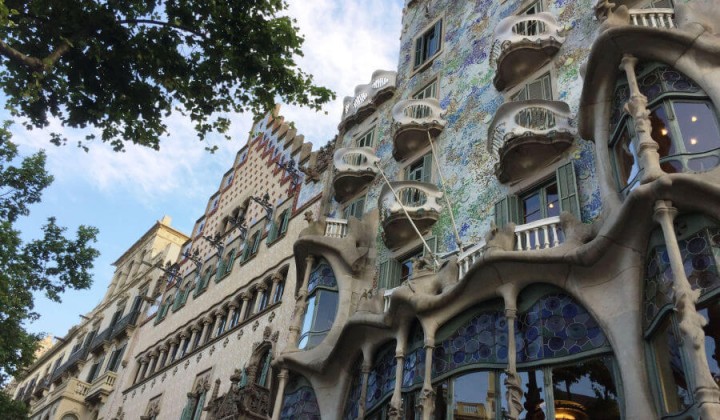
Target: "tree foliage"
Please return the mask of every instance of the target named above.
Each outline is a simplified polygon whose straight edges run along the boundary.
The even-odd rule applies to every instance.
[[[91,283],[90,270],[99,252],[91,246],[96,241],[97,229],[80,225],[74,238],[65,237],[66,229],[57,225],[55,218],[50,218],[42,228],[42,237],[25,242],[16,228],[19,219],[29,215],[31,205],[40,202],[42,192],[54,180],[45,169],[45,155],[42,151],[24,158],[19,157],[17,146],[10,141],[10,136],[6,124],[0,131],[0,387],[4,384],[10,376],[22,373],[22,369],[32,363],[39,336],[25,331],[25,323],[36,319],[38,315],[34,311],[34,293],[43,292],[51,301],[60,302],[60,295],[68,288],[79,289],[88,288]],[[17,409],[4,393],[0,392],[0,412],[9,413]]]
[[[93,127],[99,129],[101,139],[112,144],[116,150],[123,150],[126,141],[159,149],[159,137],[168,132],[164,119],[177,109],[190,117],[201,140],[210,132],[226,133],[230,125],[225,113],[252,111],[257,114],[272,108],[277,101],[318,109],[335,96],[328,89],[314,85],[312,77],[298,68],[294,58],[302,55],[301,46],[303,42],[293,19],[281,15],[287,6],[285,0],[0,0],[0,55],[5,71],[0,74],[0,86],[9,98],[9,104],[16,114],[27,118],[29,127],[47,127],[50,116],[58,118],[65,126],[78,128]],[[52,141],[59,145],[67,140],[54,133]]]

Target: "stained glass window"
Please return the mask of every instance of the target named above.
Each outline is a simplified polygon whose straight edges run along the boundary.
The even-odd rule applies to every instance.
[[[310,294],[318,287],[337,288],[336,278],[332,269],[328,262],[324,259],[320,259],[318,263],[309,276],[308,285],[308,293]]]
[[[320,259],[315,267],[310,274],[308,282],[308,302],[303,323],[302,333],[298,344],[298,348],[303,349],[313,348],[322,341],[332,327],[337,312],[339,299],[336,279],[333,271],[331,267],[325,259]]]
[[[595,349],[609,348],[609,344],[601,328],[589,312],[568,295],[563,293],[554,293],[537,300],[528,311],[519,314],[516,323],[517,363],[529,362],[536,360],[568,356]]]
[[[308,381],[302,377],[298,376],[293,378],[290,382],[283,398],[283,403],[280,415],[280,419],[287,420],[320,420],[320,415],[319,408],[314,390]]]
[[[506,319],[501,310],[479,313],[463,324],[451,335],[436,346],[433,352],[432,376],[435,378],[463,367],[471,365],[488,364],[507,364],[507,330]]]
[[[381,402],[386,397],[392,393],[395,385],[395,374],[397,363],[395,356],[395,342],[391,342],[385,346],[377,353],[375,363],[368,377],[368,381],[366,399],[366,409],[368,412]]]
[[[360,401],[362,389],[362,373],[361,369],[362,363],[362,359],[358,359],[352,372],[353,372],[349,393],[345,405],[343,418],[347,420],[354,420],[358,418]]]
[[[402,388],[405,390],[422,384],[424,376],[425,357],[424,340],[424,333],[420,324],[417,322],[411,330],[410,336],[408,342],[408,349],[404,361]]]

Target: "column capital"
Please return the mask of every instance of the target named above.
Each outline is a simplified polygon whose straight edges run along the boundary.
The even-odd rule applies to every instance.
[[[242,292],[240,295],[240,298],[244,301],[248,301],[250,299],[250,295],[246,292]]]
[[[279,272],[277,272],[273,274],[271,278],[272,282],[276,284],[283,280],[284,278],[284,276]]]
[[[313,255],[308,255],[305,259],[306,263],[311,265],[313,264],[315,260],[315,256]]]
[[[658,224],[662,224],[662,218],[666,216],[670,216],[670,221],[674,220],[678,213],[678,209],[673,206],[671,201],[663,200],[659,200],[655,202],[654,209],[653,218]]]
[[[266,291],[268,289],[267,285],[263,283],[259,283],[256,287],[256,290],[262,291]]]
[[[201,327],[196,324],[193,324],[190,328],[193,333],[195,333],[201,330]]]
[[[179,336],[181,340],[184,339],[188,338],[190,334],[186,331],[182,331],[179,335]]]
[[[177,336],[173,337],[167,342],[172,346],[179,344],[179,340]],[[182,338],[182,334],[181,337],[179,338]]]
[[[517,316],[517,309],[515,308],[505,308],[504,312],[506,318],[515,319]]]
[[[167,344],[164,344],[159,347],[159,351],[160,353],[165,352],[167,352],[169,348]]]
[[[232,310],[234,310],[238,308],[239,307],[238,303],[233,300],[228,304],[228,308]]]
[[[208,316],[204,317],[202,320],[203,325],[204,324],[209,324],[213,323],[213,321],[212,317]]]
[[[221,308],[217,310],[214,313],[216,317],[221,317],[227,315],[227,311]]]

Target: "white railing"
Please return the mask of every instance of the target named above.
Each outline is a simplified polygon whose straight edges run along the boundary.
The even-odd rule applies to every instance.
[[[676,27],[674,20],[674,10],[670,8],[653,8],[651,9],[629,9],[630,25],[664,29],[671,29]]]
[[[459,254],[457,262],[459,267],[459,278],[464,277],[470,269],[480,257],[486,244],[485,240],[482,240]]]
[[[91,395],[102,389],[109,392],[113,389],[117,377],[114,372],[108,371],[104,373],[104,374],[97,378],[93,382],[86,393],[89,395]]]
[[[397,287],[392,289],[388,289],[384,291],[383,300],[383,307],[384,312],[388,312],[390,305],[391,297],[393,293],[397,288]]]
[[[414,99],[402,100],[396,103],[392,110],[393,119],[397,125],[418,124],[423,124],[434,123],[444,127],[446,122],[443,118],[444,112],[440,106],[439,101],[434,98],[425,98],[423,99]]]
[[[343,238],[347,236],[348,230],[348,224],[347,220],[343,219],[326,218],[325,236],[332,238]]]
[[[488,152],[495,152],[504,146],[506,142],[514,138],[531,135],[538,136],[548,135],[552,133],[573,133],[571,122],[572,118],[568,104],[564,102],[543,100],[528,100],[526,101],[514,101],[506,102],[498,108],[488,130],[488,138],[492,140],[487,142]]]
[[[561,43],[564,42],[564,38],[562,29],[553,15],[547,12],[528,15],[512,15],[500,21],[497,26],[495,32],[495,40],[491,49],[490,62],[497,65],[497,61],[503,50],[515,43],[523,41],[527,41],[533,44],[539,44],[543,41],[553,39]]]
[[[335,170],[337,172],[369,172],[378,173],[378,169],[375,164],[380,160],[374,153],[373,149],[368,147],[357,147],[355,148],[341,148],[336,150],[333,157]]]
[[[380,195],[379,202],[381,210],[381,217],[383,220],[391,215],[404,214],[403,207],[411,214],[419,212],[428,213],[440,213],[442,210],[442,206],[439,201],[442,197],[443,193],[433,184],[414,181],[397,181],[391,183],[392,187],[398,195],[403,204],[399,203],[388,186],[384,185]]]
[[[560,245],[564,240],[564,236],[561,229],[559,216],[542,219],[534,222],[521,225],[517,225],[515,229],[516,241],[516,251],[522,251],[544,249],[556,247]]]
[[[397,73],[393,71],[378,70],[373,73],[370,84],[358,85],[355,90],[354,96],[350,97],[345,97],[343,103],[343,110],[342,121],[356,114],[359,110],[367,105],[372,104],[375,99],[379,94],[395,87]]]

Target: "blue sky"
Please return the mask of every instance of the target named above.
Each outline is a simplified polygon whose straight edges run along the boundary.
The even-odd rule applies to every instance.
[[[59,224],[73,231],[82,223],[100,228],[99,242],[95,246],[102,252],[95,265],[93,287],[87,290],[65,292],[62,304],[52,303],[42,296],[36,296],[36,309],[41,318],[27,326],[30,331],[63,336],[69,328],[80,320],[79,315],[90,311],[103,296],[114,270],[111,264],[158,219],[167,214],[173,218],[172,226],[189,234],[196,219],[201,216],[210,195],[215,192],[222,176],[231,166],[236,152],[246,141],[251,119],[251,115],[233,115],[232,141],[210,140],[221,147],[212,155],[204,150],[205,145],[196,140],[190,122],[175,114],[168,119],[170,135],[162,139],[160,152],[128,145],[125,153],[116,153],[102,143],[93,144],[87,153],[75,147],[72,141],[66,146],[56,147],[49,143],[49,132],[61,130],[69,139],[85,137],[86,131],[65,129],[53,120],[48,130],[26,131],[20,123],[13,126],[12,133],[24,156],[44,148],[48,155],[47,167],[56,180],[44,193],[42,203],[33,207],[31,215],[20,222],[19,227],[26,239],[39,236],[39,229],[49,216],[57,216]],[[299,58],[300,68],[314,75],[316,82],[337,92],[337,100],[324,107],[327,114],[286,106],[281,111],[317,149],[335,136],[340,118],[343,97],[352,95],[356,85],[368,83],[373,71],[379,69],[396,70],[399,45],[401,10],[405,0],[290,0],[289,14],[296,18],[305,38],[304,57]]]

